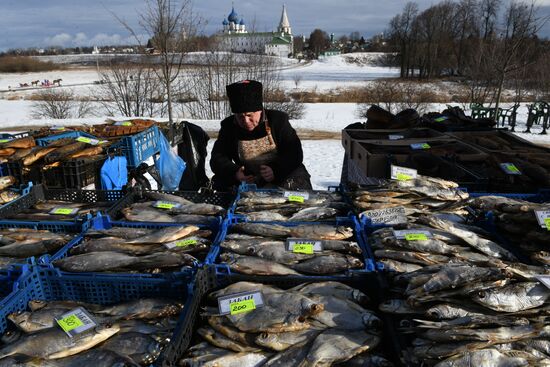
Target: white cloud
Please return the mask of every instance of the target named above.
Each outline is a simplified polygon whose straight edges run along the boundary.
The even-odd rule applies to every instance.
[[[73,42],[76,45],[74,46],[88,45],[89,40],[85,33],[81,32],[75,35]]]
[[[72,38],[72,36],[66,33],[62,33],[56,35],[52,37],[48,37],[45,39],[45,43],[50,46],[61,46],[65,47],[66,46],[71,42]]]

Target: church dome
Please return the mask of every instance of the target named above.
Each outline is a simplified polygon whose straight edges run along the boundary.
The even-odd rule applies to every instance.
[[[244,18],[241,18],[240,22],[238,23],[241,25],[245,25]]]
[[[223,25],[227,25],[230,23],[226,20],[228,19],[224,19],[222,23]]]
[[[239,19],[238,20],[238,15],[235,11],[233,7],[232,10],[228,17],[228,20],[229,22],[238,23]]]

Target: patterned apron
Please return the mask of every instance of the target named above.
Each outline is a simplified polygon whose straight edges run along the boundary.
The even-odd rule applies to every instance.
[[[274,161],[277,156],[277,148],[274,142],[269,125],[267,120],[264,119],[267,133],[266,136],[255,140],[243,140],[238,142],[238,150],[239,158],[243,163],[248,174],[254,174],[256,177],[256,181],[260,181],[261,177],[259,173],[261,165],[266,165]]]

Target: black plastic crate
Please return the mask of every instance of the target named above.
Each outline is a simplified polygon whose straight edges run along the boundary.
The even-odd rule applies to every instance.
[[[101,156],[90,160],[92,159],[79,159],[67,161],[62,163],[61,168],[63,179],[63,184],[60,188],[82,188],[89,185],[94,184],[96,189],[101,187],[100,174],[101,168],[106,158],[105,156]],[[48,180],[44,182],[50,187],[59,187],[54,185],[56,181]]]
[[[15,177],[17,181],[17,183],[21,184],[29,182],[38,183],[43,182],[43,171],[37,166],[24,166],[21,160],[17,161],[10,161],[6,163],[7,170],[6,175],[9,175]]]

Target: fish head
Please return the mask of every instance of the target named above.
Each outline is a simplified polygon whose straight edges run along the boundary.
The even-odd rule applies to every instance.
[[[369,312],[365,312],[362,316],[362,321],[367,331],[380,331],[382,327],[382,322],[378,317],[373,314]]]
[[[311,316],[316,315],[320,313],[324,310],[324,305],[321,303],[317,303],[306,298],[305,297],[302,301],[302,315],[305,316]]]
[[[44,308],[47,304],[47,302],[42,300],[32,300],[28,302],[28,304],[31,310],[34,311]]]
[[[346,238],[350,238],[353,237],[353,229],[349,227],[344,226],[340,226],[338,227],[337,228],[337,232]]]
[[[359,268],[363,267],[363,263],[360,259],[353,257],[349,256],[347,257],[351,268]]]
[[[255,340],[257,344],[258,344],[265,347],[269,347],[270,345],[274,345],[277,341],[277,335],[278,334],[274,333],[263,332],[258,335]]]
[[[120,324],[116,323],[112,323],[114,324],[103,324],[96,327],[95,330],[96,334],[105,340],[109,338],[119,332],[121,328]]]
[[[18,312],[12,313],[7,316],[8,319],[19,327],[26,324],[31,314],[30,312],[20,311]]]
[[[23,334],[23,332],[19,330],[10,330],[6,332],[0,337],[0,341],[5,344],[10,344],[20,339]]]
[[[448,307],[445,305],[438,305],[428,309],[426,312],[426,315],[434,319],[441,319],[445,318],[448,314],[447,309],[448,311]]]

